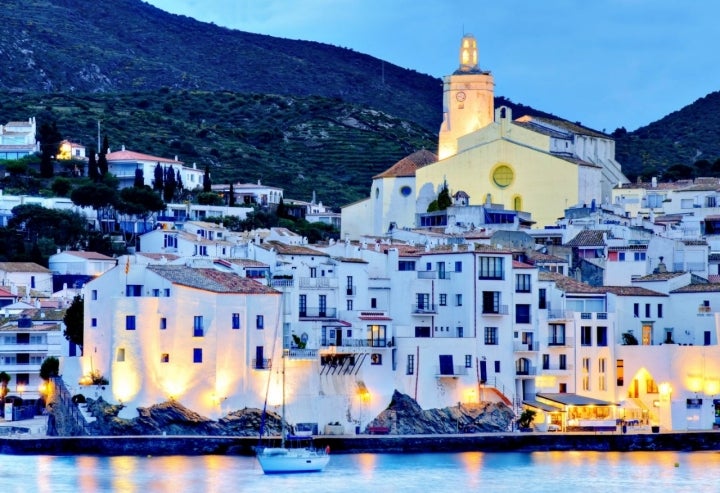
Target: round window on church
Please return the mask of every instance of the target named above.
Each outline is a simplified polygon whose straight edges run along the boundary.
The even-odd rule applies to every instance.
[[[511,168],[505,165],[499,165],[493,172],[492,177],[493,181],[497,186],[501,188],[506,188],[513,182],[514,174]]]
[[[404,186],[400,188],[400,192],[402,196],[407,197],[411,195],[412,191],[411,187],[407,186]]]

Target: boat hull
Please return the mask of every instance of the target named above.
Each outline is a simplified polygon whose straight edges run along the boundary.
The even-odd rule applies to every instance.
[[[265,474],[297,473],[310,472],[321,472],[329,462],[330,456],[322,452],[304,449],[267,448],[257,453],[257,458]]]

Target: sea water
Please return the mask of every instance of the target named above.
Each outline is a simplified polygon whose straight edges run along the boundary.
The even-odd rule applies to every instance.
[[[380,493],[440,491],[457,493],[474,491],[493,492],[564,492],[587,491],[620,492],[691,492],[695,493],[720,491],[720,452],[568,452],[496,453],[467,452],[463,453],[395,454],[334,454],[325,472],[281,475],[264,475],[253,457],[207,455],[200,456],[137,457],[133,456],[106,457],[90,456],[0,455],[0,491],[29,493],[164,492],[270,492],[274,493],[363,492]]]

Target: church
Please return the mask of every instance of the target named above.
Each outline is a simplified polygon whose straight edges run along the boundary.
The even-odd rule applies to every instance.
[[[374,177],[369,198],[345,206],[342,210],[342,237],[352,239],[367,236],[385,236],[394,228],[417,228],[419,214],[424,214],[445,187],[452,197],[463,196],[465,206],[491,205],[496,209],[530,212],[536,228],[554,224],[570,206],[610,203],[613,186],[628,182],[615,158],[615,144],[613,139],[604,134],[564,120],[526,116],[514,119],[511,110],[506,107],[494,108],[494,79],[492,73],[479,67],[477,41],[473,35],[467,33],[461,40],[459,52],[459,66],[453,74],[443,78],[443,117],[439,134],[437,154],[424,150],[413,153]]]

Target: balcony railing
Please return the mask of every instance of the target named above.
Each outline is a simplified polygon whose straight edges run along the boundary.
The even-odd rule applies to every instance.
[[[533,366],[529,366],[527,367],[519,369],[517,367],[516,370],[515,374],[518,376],[533,376],[537,374],[537,368]]]
[[[313,360],[317,359],[319,353],[318,349],[300,348],[291,348],[286,350],[286,353],[289,358],[295,360]]]
[[[459,365],[452,365],[452,373],[448,373],[447,371],[449,368],[444,368],[441,370],[440,366],[435,366],[435,375],[437,378],[446,377],[456,377],[466,375],[468,374],[468,370],[465,366]]]
[[[547,345],[551,347],[574,347],[574,339],[565,337],[563,338],[554,337],[550,337],[547,341]]]
[[[334,307],[307,307],[299,310],[299,318],[336,318],[337,309]]]
[[[268,358],[261,359],[257,359],[253,358],[252,361],[252,365],[253,369],[258,370],[270,370],[272,367],[272,359]]]
[[[422,304],[414,304],[412,308],[412,313],[417,314],[432,314],[437,313],[437,305],[433,304],[424,303]]]
[[[292,279],[272,279],[270,283],[271,287],[292,287],[294,284],[294,280]]]
[[[548,314],[547,316],[548,320],[567,320],[568,316],[568,315],[567,311],[563,310],[555,309],[550,309],[548,310]]]
[[[428,270],[430,271],[417,271],[417,275],[418,279],[436,279],[437,277],[437,272],[432,270]]]
[[[571,365],[567,365],[566,364],[564,368],[556,364],[557,365],[552,365],[547,368],[543,368],[541,371],[544,373],[553,373],[573,371],[575,366]]]
[[[341,341],[339,345],[334,341],[326,341],[322,343],[322,347],[335,348],[339,347],[344,348],[364,348],[362,347],[373,348],[390,347],[389,343],[391,339],[382,338],[378,339],[347,338],[346,338]]]
[[[482,315],[509,315],[509,310],[508,305],[500,305],[497,307],[483,307]]]
[[[514,352],[535,352],[539,351],[539,343],[537,342],[527,343],[523,343],[519,341],[514,341]]]
[[[300,288],[313,289],[333,289],[338,287],[338,278],[322,277],[314,277],[307,278],[303,277],[305,278],[300,278],[299,283]]]

